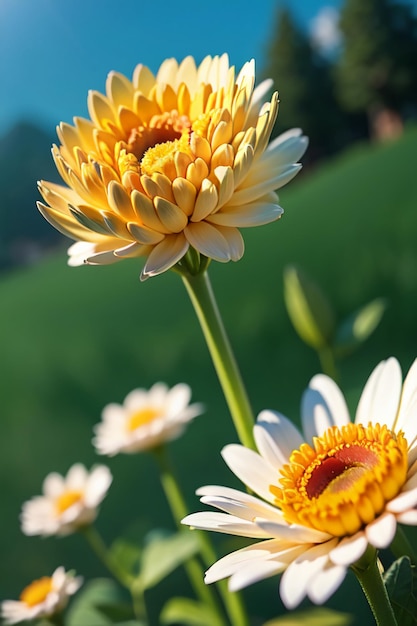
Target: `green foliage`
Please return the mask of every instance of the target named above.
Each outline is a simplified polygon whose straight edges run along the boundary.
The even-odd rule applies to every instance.
[[[387,307],[386,299],[380,298],[376,298],[353,313],[340,323],[335,338],[335,349],[336,355],[341,357],[351,353],[362,345],[362,344],[377,328]]]
[[[130,621],[133,616],[129,603],[123,597],[116,583],[108,579],[96,579],[87,583],[77,594],[69,607],[67,616],[65,622],[66,626],[107,626],[111,624],[121,626],[127,626],[127,619],[133,626],[134,622],[138,626],[144,626],[144,623]]]
[[[345,613],[341,613],[325,607],[315,607],[305,611],[293,612],[290,614],[267,622],[262,626],[349,626],[353,621],[353,616]]]
[[[157,584],[181,564],[193,556],[198,552],[198,543],[195,535],[184,529],[185,530],[168,536],[164,533],[152,533],[152,540],[144,547],[141,560],[139,579],[140,585],[143,590],[149,589]]]
[[[169,600],[164,607],[160,616],[160,621],[162,625],[177,624],[181,624],[181,626],[221,626],[222,622],[220,622],[218,616],[214,613],[205,605],[200,602],[186,598],[177,597]]]
[[[417,622],[417,575],[415,566],[412,566],[409,557],[405,556],[395,561],[384,574],[384,580],[398,624],[402,626],[416,626]]]
[[[415,91],[417,86],[415,68],[415,60],[417,56],[417,20],[410,5],[401,4],[391,0],[346,0],[341,13],[340,26],[345,42],[343,53],[337,66],[336,78],[340,99],[346,109],[353,111],[368,111],[372,108],[383,107],[401,108],[404,104],[415,101]]]
[[[318,351],[332,343],[335,329],[335,316],[330,302],[318,285],[314,282],[303,272],[292,266],[284,269],[284,300],[290,318],[298,334],[307,345]]]

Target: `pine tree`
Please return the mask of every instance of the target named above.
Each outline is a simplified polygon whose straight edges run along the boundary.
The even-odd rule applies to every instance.
[[[346,110],[354,112],[367,112],[371,134],[378,137],[398,133],[401,128],[401,115],[411,103],[417,104],[417,80],[416,76],[417,54],[417,21],[413,14],[411,6],[397,3],[391,0],[347,0],[341,14],[340,26],[344,39],[344,48],[336,69],[336,78],[339,98],[342,105]]]
[[[281,8],[277,14],[276,23],[267,54],[267,61],[264,74],[274,80],[274,88],[278,90],[280,99],[279,113],[274,133],[278,134],[292,127],[301,127],[311,140],[307,156],[312,160],[335,151],[342,143],[343,127],[342,116],[334,95],[329,63],[318,55],[312,47],[307,36],[296,24],[288,8]]]

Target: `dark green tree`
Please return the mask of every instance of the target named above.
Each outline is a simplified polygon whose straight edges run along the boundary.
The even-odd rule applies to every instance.
[[[311,140],[307,157],[312,160],[333,152],[343,144],[343,127],[342,114],[334,94],[330,64],[313,49],[306,33],[297,26],[288,8],[284,7],[278,10],[268,50],[264,75],[274,80],[274,87],[279,91],[280,103],[279,113],[274,132],[278,134],[292,127],[301,127]]]
[[[410,5],[401,4],[392,0],[347,0],[341,13],[340,26],[344,39],[344,48],[337,64],[335,73],[338,94],[341,104],[347,111],[367,113],[371,135],[378,137],[386,136],[400,132],[402,126],[401,117],[407,110],[417,106],[417,20]]]

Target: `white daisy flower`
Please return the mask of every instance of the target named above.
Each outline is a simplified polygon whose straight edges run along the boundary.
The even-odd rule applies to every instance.
[[[170,389],[163,383],[156,383],[149,390],[141,389],[135,389],[126,396],[123,405],[112,403],[106,406],[102,413],[102,422],[95,426],[95,436],[93,443],[98,453],[112,456],[121,452],[132,453],[155,447],[163,442],[174,439],[181,435],[187,423],[195,417],[203,412],[203,406],[199,404],[189,404],[191,397],[191,390],[187,384],[178,384]]]
[[[192,527],[265,540],[227,555],[214,564],[206,573],[207,584],[229,577],[229,589],[234,591],[281,572],[280,595],[287,608],[295,608],[307,595],[316,605],[325,602],[340,585],[348,568],[362,556],[369,544],[377,549],[388,547],[394,538],[397,522],[417,526],[417,359],[413,364],[403,384],[398,360],[391,358],[378,365],[371,375],[362,393],[353,424],[350,419],[346,402],[338,386],[327,376],[320,374],[313,378],[302,399],[303,436],[286,417],[277,412],[261,411],[253,430],[259,454],[240,445],[228,445],[223,450],[222,455],[230,469],[255,495],[220,486],[205,486],[197,491],[203,502],[224,512],[202,512],[189,515],[182,521]]]
[[[27,535],[66,535],[76,531],[80,527],[90,524],[95,520],[98,512],[98,507],[106,495],[112,480],[112,476],[109,469],[103,465],[96,466],[90,472],[81,464],[75,464],[69,470],[66,477],[54,472],[49,474],[45,479],[43,485],[43,495],[35,497],[23,504],[21,516],[22,531]]]
[[[3,601],[1,605],[1,614],[5,624],[15,624],[23,621],[27,621],[50,616],[63,610],[67,604],[70,596],[74,594],[80,587],[82,583],[82,577],[75,577],[70,573],[66,573],[63,567],[58,567],[54,572],[51,577],[43,577],[30,583],[22,592],[18,601],[10,600]]]

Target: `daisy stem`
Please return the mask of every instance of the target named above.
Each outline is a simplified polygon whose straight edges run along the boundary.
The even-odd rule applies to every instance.
[[[240,372],[224,327],[207,271],[203,271],[194,275],[190,273],[182,272],[182,278],[198,318],[221,385],[239,438],[242,444],[250,448],[254,449],[253,428],[254,421],[253,414]]]
[[[165,447],[161,446],[153,451],[159,467],[161,482],[175,521],[181,530],[181,520],[189,513]],[[235,593],[229,593],[225,581],[217,584],[232,626],[248,626],[248,619],[239,594]],[[219,609],[215,596],[212,591],[204,582],[204,573],[200,564],[196,559],[189,559],[187,572],[194,590],[203,601],[210,604],[218,615]],[[195,530],[199,543],[200,553],[207,568],[217,560],[217,556],[206,533]],[[219,615],[220,623],[224,622]]]
[[[93,551],[99,559],[105,566],[117,581],[123,586],[130,590],[134,579],[134,577],[127,573],[112,556],[105,544],[102,538],[94,526],[90,525],[82,528],[81,533],[83,534]]]
[[[375,619],[377,626],[398,626],[378,564],[377,553],[375,549],[369,546],[367,550],[361,559],[351,566],[364,592]]]

